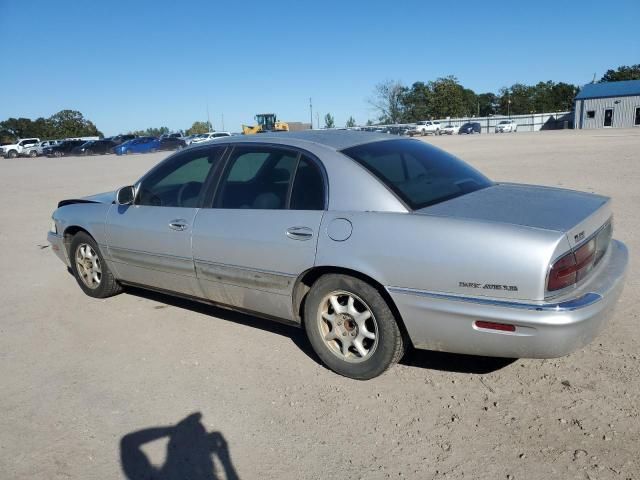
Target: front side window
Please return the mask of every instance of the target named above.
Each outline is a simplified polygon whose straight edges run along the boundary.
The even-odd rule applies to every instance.
[[[474,169],[454,156],[423,142],[405,139],[374,142],[349,148],[341,152],[362,165],[388,187],[412,209],[416,210],[467,194],[491,186],[492,182]]]
[[[136,204],[149,206],[194,208],[198,206],[198,201],[206,179],[213,165],[220,156],[224,148],[211,149],[188,152],[174,156],[150,172],[148,176],[143,179],[140,186]]]
[[[234,149],[226,168],[213,205],[218,208],[271,209],[282,209],[287,208],[287,202],[291,180],[298,161],[298,152],[268,147],[240,147]]]
[[[587,118],[590,119],[594,119],[595,117],[595,112],[594,110],[591,110],[587,111]]]

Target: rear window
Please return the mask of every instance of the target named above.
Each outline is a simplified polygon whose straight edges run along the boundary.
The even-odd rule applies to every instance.
[[[413,210],[419,209],[461,196],[465,194],[491,186],[492,182],[476,170],[452,155],[421,141],[405,139],[381,141],[352,147],[341,152],[362,165],[387,186]]]

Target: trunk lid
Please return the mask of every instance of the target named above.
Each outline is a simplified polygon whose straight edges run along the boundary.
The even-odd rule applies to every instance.
[[[480,190],[434,205],[415,211],[419,214],[461,218],[490,222],[502,223],[562,232],[566,234],[571,248],[583,242],[599,230],[611,217],[610,198],[599,195],[558,188],[506,183],[499,183],[487,188]]]

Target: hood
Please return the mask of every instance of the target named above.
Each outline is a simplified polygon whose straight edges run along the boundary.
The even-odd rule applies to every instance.
[[[431,215],[461,218],[529,227],[566,233],[572,247],[588,237],[605,223],[611,217],[610,198],[599,195],[557,188],[527,185],[503,183],[470,193],[445,202],[421,209],[417,213]]]
[[[82,203],[105,203],[109,204],[115,202],[115,191],[111,191],[75,199],[69,199],[63,200],[58,203],[58,208],[68,205]]]

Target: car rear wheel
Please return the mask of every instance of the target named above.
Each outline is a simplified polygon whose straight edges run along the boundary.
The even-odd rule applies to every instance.
[[[121,292],[122,288],[118,283],[104,260],[95,240],[85,232],[78,232],[73,238],[69,251],[69,255],[72,271],[80,288],[89,296],[96,298],[106,298],[117,294]]]
[[[308,295],[305,303],[304,322],[306,333],[313,348],[325,365],[338,374],[355,379],[362,380],[371,379],[381,374],[401,359],[405,351],[405,341],[393,313],[384,299],[374,287],[359,279],[345,275],[329,274],[322,277],[315,282]]]
[[[37,152],[34,150],[33,150],[29,152],[29,157],[33,158],[37,157]]]

